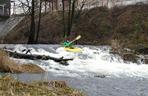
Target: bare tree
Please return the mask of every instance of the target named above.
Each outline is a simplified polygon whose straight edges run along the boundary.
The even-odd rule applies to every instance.
[[[40,1],[39,6],[39,11],[38,24],[36,36],[36,43],[38,43],[38,41],[40,29],[41,16],[42,6],[42,1]]]
[[[82,0],[82,2],[78,3],[78,0],[69,0],[68,2],[68,6],[66,6],[68,8],[65,8],[65,3],[64,1],[66,0],[62,0],[62,12],[63,16],[62,14],[63,18],[63,36],[66,37],[70,36],[71,34],[72,28],[74,23],[76,23],[76,19],[78,19],[81,15],[82,9],[83,11],[84,6],[87,1],[88,0]],[[68,16],[66,14],[67,12]]]
[[[70,0],[69,2],[69,6],[68,19],[68,23],[67,28],[68,26],[67,31],[67,36],[70,36],[72,28],[74,16],[75,15],[76,1],[78,0]]]
[[[42,10],[42,4],[43,0],[32,0],[31,2],[28,0],[27,0],[23,2],[22,0],[17,0],[20,2],[20,6],[24,12],[24,16],[30,15],[31,18],[30,19],[31,23],[29,24],[28,21],[26,22],[28,26],[28,23],[30,26],[28,33],[29,37],[28,35],[28,43],[31,44],[39,42],[38,41],[39,34],[40,28],[41,16],[42,12],[41,14]],[[36,19],[35,21],[35,18],[38,17],[38,24],[35,23]],[[37,24],[37,29],[36,27]]]
[[[63,37],[67,36],[66,35],[65,31],[66,33],[66,28],[65,17],[65,0],[62,0],[62,12],[63,10],[62,14],[63,18],[62,16],[63,20]]]
[[[69,36],[71,31],[70,25],[71,27],[70,23],[71,23],[70,19],[71,21],[71,8],[72,0],[68,0],[70,1],[67,3],[69,3],[68,14],[68,18],[67,27],[67,31],[66,35]]]
[[[31,5],[31,21],[30,32],[28,40],[28,44],[32,44],[35,43],[35,0],[32,0]]]
[[[77,19],[79,17],[82,10],[84,6],[84,1],[82,5],[83,6],[78,6],[78,0],[69,0],[69,4],[68,13],[68,18],[67,22],[68,20],[67,25],[67,31],[66,35],[69,36],[71,35],[71,30],[72,32],[73,23],[76,15]],[[80,7],[80,11],[79,11],[77,15],[76,13],[76,8],[78,11],[78,7]]]
[[[17,6],[20,7],[22,9],[24,14],[27,15],[31,13],[31,7],[30,3],[32,3],[28,0],[26,0],[23,2],[22,0],[18,0],[19,3],[21,3]]]
[[[77,5],[78,9],[77,7],[77,13],[75,17],[77,20],[81,15],[82,11],[85,6],[86,6],[87,0],[82,0],[82,2],[78,3],[78,7]]]

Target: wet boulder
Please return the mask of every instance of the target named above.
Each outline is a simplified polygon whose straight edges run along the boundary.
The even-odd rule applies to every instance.
[[[148,64],[148,59],[145,59],[145,64]]]
[[[125,53],[127,54],[122,54],[122,57],[124,61],[129,61],[130,62],[137,63],[139,57],[136,55],[132,53]]]
[[[148,64],[148,55],[146,55],[145,54],[144,59],[145,64]]]
[[[112,50],[111,48],[111,53],[116,53],[114,54],[118,53],[116,54],[120,53],[121,49],[121,46],[119,40],[115,39],[114,39],[112,40],[111,41],[111,46]]]
[[[148,47],[146,47],[142,48],[136,49],[136,53],[137,52],[140,54],[144,54],[144,55],[148,54]]]
[[[141,44],[139,45],[138,45],[134,48],[135,52],[135,53],[139,54],[148,55],[148,46],[145,46]]]

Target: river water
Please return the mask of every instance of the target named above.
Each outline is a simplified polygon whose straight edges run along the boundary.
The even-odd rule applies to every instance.
[[[82,45],[76,46],[82,48],[82,52],[76,53],[68,52],[63,49],[60,45],[1,45],[1,47],[5,47],[4,46],[13,51],[16,51],[20,53],[24,53],[21,51],[24,49],[30,49],[32,54],[48,55],[54,57],[58,58],[62,57],[67,58],[73,58],[74,60],[68,62],[69,64],[68,66],[64,66],[58,63],[51,60],[45,60],[47,61],[39,60],[33,61],[35,60],[14,59],[18,62],[23,63],[33,63],[37,64],[45,70],[46,70],[46,72],[42,74],[13,74],[14,77],[25,82],[37,80],[42,80],[46,81],[51,80],[62,80],[66,81],[69,85],[73,87],[81,90],[87,94],[89,96],[148,96],[148,65],[144,64],[139,60],[138,64],[130,62],[124,62],[120,56],[112,54],[110,54],[110,49],[112,49],[108,46],[90,46],[86,45],[80,46]]]

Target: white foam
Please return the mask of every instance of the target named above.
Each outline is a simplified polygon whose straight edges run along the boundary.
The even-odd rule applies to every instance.
[[[120,56],[111,54],[109,53],[110,47],[94,47],[90,46],[92,47],[82,47],[82,49],[83,51],[79,53],[68,52],[64,50],[65,49],[61,47],[56,49],[55,52],[56,53],[51,53],[40,48],[41,49],[36,49],[36,50],[32,48],[31,52],[33,53],[31,54],[49,55],[55,57],[61,57],[63,56],[65,58],[74,58],[74,60],[73,61],[69,61],[69,66],[65,66],[61,65],[58,63],[51,60],[43,61],[38,65],[40,66],[47,71],[56,72],[54,73],[60,74],[67,75],[74,74],[72,75],[70,76],[77,76],[75,74],[79,73],[82,74],[92,73],[108,75],[112,76],[112,75],[120,77],[122,76],[126,76],[133,77],[133,76],[146,77],[148,78],[148,65],[143,64],[139,65],[134,63],[129,62],[125,63]],[[18,52],[19,51],[23,48],[23,46],[16,46]]]

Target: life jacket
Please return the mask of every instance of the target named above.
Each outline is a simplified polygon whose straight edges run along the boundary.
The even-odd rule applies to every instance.
[[[72,47],[73,45],[74,44],[69,41],[66,41],[63,43],[64,47]]]

